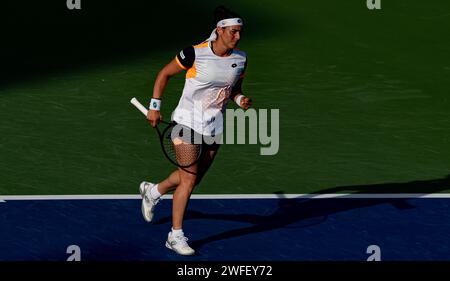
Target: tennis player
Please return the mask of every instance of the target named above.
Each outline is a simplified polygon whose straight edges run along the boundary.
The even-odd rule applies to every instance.
[[[147,117],[152,127],[156,126],[161,119],[160,111],[163,94],[169,79],[176,74],[186,70],[186,78],[184,87],[181,97],[172,117],[175,122],[202,139],[214,137],[222,133],[223,129],[223,114],[230,98],[246,111],[251,105],[251,99],[242,94],[242,84],[247,63],[246,53],[235,48],[241,38],[243,22],[239,15],[220,5],[213,11],[216,25],[210,37],[205,41],[197,45],[187,47],[178,53],[175,58],[160,71],[154,84],[153,94]],[[173,190],[172,228],[168,234],[166,247],[182,255],[192,255],[196,252],[188,245],[186,236],[183,231],[183,219],[188,202],[195,186],[199,184],[201,180],[211,165],[217,153],[220,143],[203,143],[203,157],[195,164],[187,168],[179,168],[171,173],[167,178],[157,184],[143,181],[140,186],[140,192],[142,196],[142,212],[144,219],[148,222],[152,221],[155,206],[159,201],[161,196]],[[185,152],[177,152],[177,159],[189,157]],[[218,119],[222,122],[211,122]],[[190,141],[183,139],[186,144]]]

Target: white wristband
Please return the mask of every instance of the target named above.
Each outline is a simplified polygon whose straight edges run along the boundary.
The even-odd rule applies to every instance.
[[[238,106],[241,107],[241,101],[243,97],[244,97],[246,96],[240,94],[236,97],[235,101]]]
[[[161,105],[161,100],[152,98],[150,104],[149,109],[152,110],[160,111]]]

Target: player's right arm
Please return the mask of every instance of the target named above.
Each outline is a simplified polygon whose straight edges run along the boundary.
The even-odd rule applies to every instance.
[[[191,46],[184,49],[169,63],[158,73],[155,83],[154,82],[153,94],[152,98],[161,100],[165,89],[170,78],[175,75],[191,67],[195,59],[195,55],[194,48]],[[147,118],[152,127],[155,127],[162,118],[159,110],[154,110],[150,109],[148,112]]]
[[[161,70],[158,74],[154,85],[152,98],[155,99],[161,100],[165,89],[170,78],[175,75],[179,73],[184,70],[178,64],[174,58],[170,63],[169,63],[163,68]],[[147,118],[152,127],[156,126],[162,117],[159,110],[154,110],[150,109],[148,112]]]

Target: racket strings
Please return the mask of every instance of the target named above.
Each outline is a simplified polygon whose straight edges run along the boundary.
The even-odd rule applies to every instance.
[[[196,163],[200,157],[202,148],[201,144],[196,144],[186,143],[186,140],[182,139],[179,137],[173,137],[172,134],[172,128],[165,131],[163,138],[163,147],[167,155],[171,161],[177,164],[181,167],[187,167],[192,165]]]
[[[181,144],[173,145],[174,147],[175,152],[176,156],[176,160],[179,165],[183,167],[190,166],[195,163],[196,163],[200,155],[200,145],[196,144],[187,144],[183,143]]]

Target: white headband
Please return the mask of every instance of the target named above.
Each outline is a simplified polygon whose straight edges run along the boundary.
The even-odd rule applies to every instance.
[[[230,18],[228,19],[224,19],[220,21],[217,23],[217,27],[225,27],[229,26],[238,25],[242,26],[243,24],[243,23],[242,19],[238,18]]]
[[[243,24],[243,23],[242,19],[238,18],[231,18],[227,19],[224,19],[218,22],[216,26],[219,27],[224,27],[237,25],[242,26]],[[205,41],[215,41],[217,38],[216,29],[214,29],[211,34],[209,38]]]

